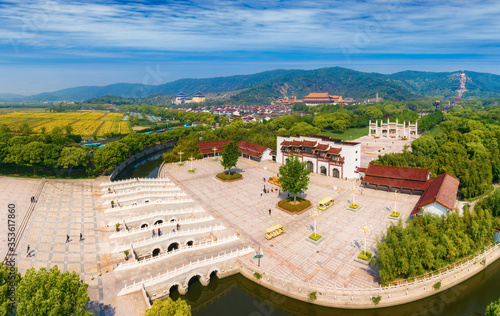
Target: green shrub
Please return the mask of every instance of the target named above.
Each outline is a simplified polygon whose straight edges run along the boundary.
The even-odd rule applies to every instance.
[[[315,241],[318,241],[322,236],[323,235],[317,234],[315,235],[314,233],[310,235],[309,238]]]
[[[315,301],[317,298],[317,292],[311,292],[308,297],[310,299],[308,300],[312,302]]]
[[[253,276],[258,280],[260,280],[262,277],[262,275],[257,272],[254,272]]]
[[[378,305],[379,304],[381,300],[381,296],[375,296],[377,297],[372,297],[372,302],[376,305]]]
[[[368,251],[366,251],[366,253],[363,251],[362,250],[358,256],[358,258],[363,260],[368,261],[371,259],[372,255],[372,253]]]
[[[442,284],[441,285],[441,281],[438,282],[433,285],[433,287],[434,289],[439,290]]]
[[[126,250],[124,251],[125,257],[127,259],[129,254],[129,250]]]
[[[299,212],[311,206],[311,202],[309,200],[298,197],[296,199],[298,203],[296,204],[291,203],[295,199],[292,197],[290,198],[284,199],[278,202],[278,206],[282,208],[291,212]]]

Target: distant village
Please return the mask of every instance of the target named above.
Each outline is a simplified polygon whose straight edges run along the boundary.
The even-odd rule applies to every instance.
[[[238,105],[216,106],[209,107],[199,104],[206,101],[205,95],[199,91],[191,97],[181,92],[175,98],[172,103],[179,109],[189,112],[194,112],[198,113],[205,112],[229,117],[230,121],[236,118],[240,118],[246,123],[260,121],[258,122],[266,121],[286,115],[294,113],[308,116],[309,112],[297,112],[292,110],[292,106],[296,103],[303,103],[308,106],[316,106],[322,104],[343,105],[363,103],[367,104],[381,101],[377,94],[376,98],[371,99],[355,100],[351,98],[344,98],[338,95],[331,95],[328,93],[311,93],[300,100],[295,97],[281,97],[277,99],[270,105]]]

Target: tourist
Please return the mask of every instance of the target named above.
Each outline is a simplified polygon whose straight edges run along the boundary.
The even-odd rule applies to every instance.
[[[263,194],[262,189],[260,192],[261,197]]]
[[[69,243],[70,242],[70,238],[68,234],[66,240],[66,243]]]
[[[269,209],[269,215],[271,215],[271,209]]]
[[[27,249],[27,253],[29,253],[30,249],[30,245],[28,243]]]
[[[78,241],[82,241],[83,240],[83,236],[81,232],[80,235],[80,240]]]
[[[240,234],[239,229],[236,230],[236,231],[239,236]]]
[[[264,176],[263,181],[264,183],[266,180]]]
[[[153,228],[152,232],[152,236],[153,238],[156,234],[155,235],[155,231]]]
[[[274,191],[274,188],[271,188],[271,193],[275,192]]]
[[[160,238],[161,235],[161,231],[159,227],[158,229],[158,235]]]
[[[180,226],[178,222],[176,226],[178,231],[179,229],[180,231]]]

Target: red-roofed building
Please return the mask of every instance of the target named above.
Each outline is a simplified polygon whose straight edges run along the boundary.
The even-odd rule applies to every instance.
[[[494,234],[494,241],[495,241],[499,243],[500,243],[500,228],[496,228]]]
[[[370,188],[381,189],[389,191],[398,189],[401,192],[406,192],[412,194],[422,194],[427,188],[429,184],[427,181],[429,177],[429,170],[425,169],[402,167],[387,166],[370,164],[366,170],[362,183],[365,188]]]
[[[243,157],[246,158],[257,161],[271,160],[273,159],[272,150],[265,146],[252,143],[244,141],[240,141],[238,145]],[[224,146],[232,140],[219,140],[221,141],[204,142],[200,142],[197,144],[200,150],[204,157],[208,157],[219,156],[222,151],[224,150]]]
[[[224,147],[227,143],[231,142],[231,140],[221,140],[217,141],[205,142],[200,142],[197,144],[200,150],[204,157],[220,156],[219,155],[219,153],[223,151]]]
[[[429,183],[428,187],[420,198],[411,215],[417,216],[425,212],[439,215],[446,214],[453,211],[459,186],[460,180],[447,173],[442,175],[428,181]]]
[[[252,143],[243,140],[238,143],[238,145],[243,157],[246,158],[257,161],[272,160],[272,150],[269,148],[265,146]]]

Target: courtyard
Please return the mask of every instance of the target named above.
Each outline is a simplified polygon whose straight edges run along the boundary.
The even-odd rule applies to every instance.
[[[312,233],[313,220],[307,211],[299,215],[282,212],[276,208],[276,203],[286,195],[275,192],[260,195],[264,186],[268,189],[277,187],[267,182],[268,178],[277,174],[280,165],[272,162],[257,162],[242,158],[238,161],[237,169],[243,176],[243,180],[232,182],[223,182],[215,178],[215,174],[222,171],[220,163],[209,158],[192,162],[196,173],[187,173],[190,166],[173,164],[164,165],[161,175],[176,181],[180,188],[227,227],[239,233],[242,241],[257,250],[262,248],[264,255],[260,263],[262,267],[289,278],[326,286],[346,288],[371,287],[378,286],[378,278],[377,271],[366,265],[353,261],[364,247],[364,236],[360,229],[365,223],[373,229],[367,236],[367,250],[374,252],[377,237],[386,231],[388,226],[398,221],[387,218],[394,208],[394,198],[393,193],[360,188],[360,181],[339,179],[313,174],[305,197],[315,205],[322,199],[328,196],[335,198],[335,205],[326,210],[317,220],[318,233],[323,235],[323,240],[317,245],[305,239]],[[401,217],[405,222],[420,196],[399,195],[396,210],[401,213]],[[265,229],[281,223],[287,232],[268,241],[265,237]],[[352,201],[352,185],[357,187],[355,202],[361,206],[357,213],[346,209]]]

